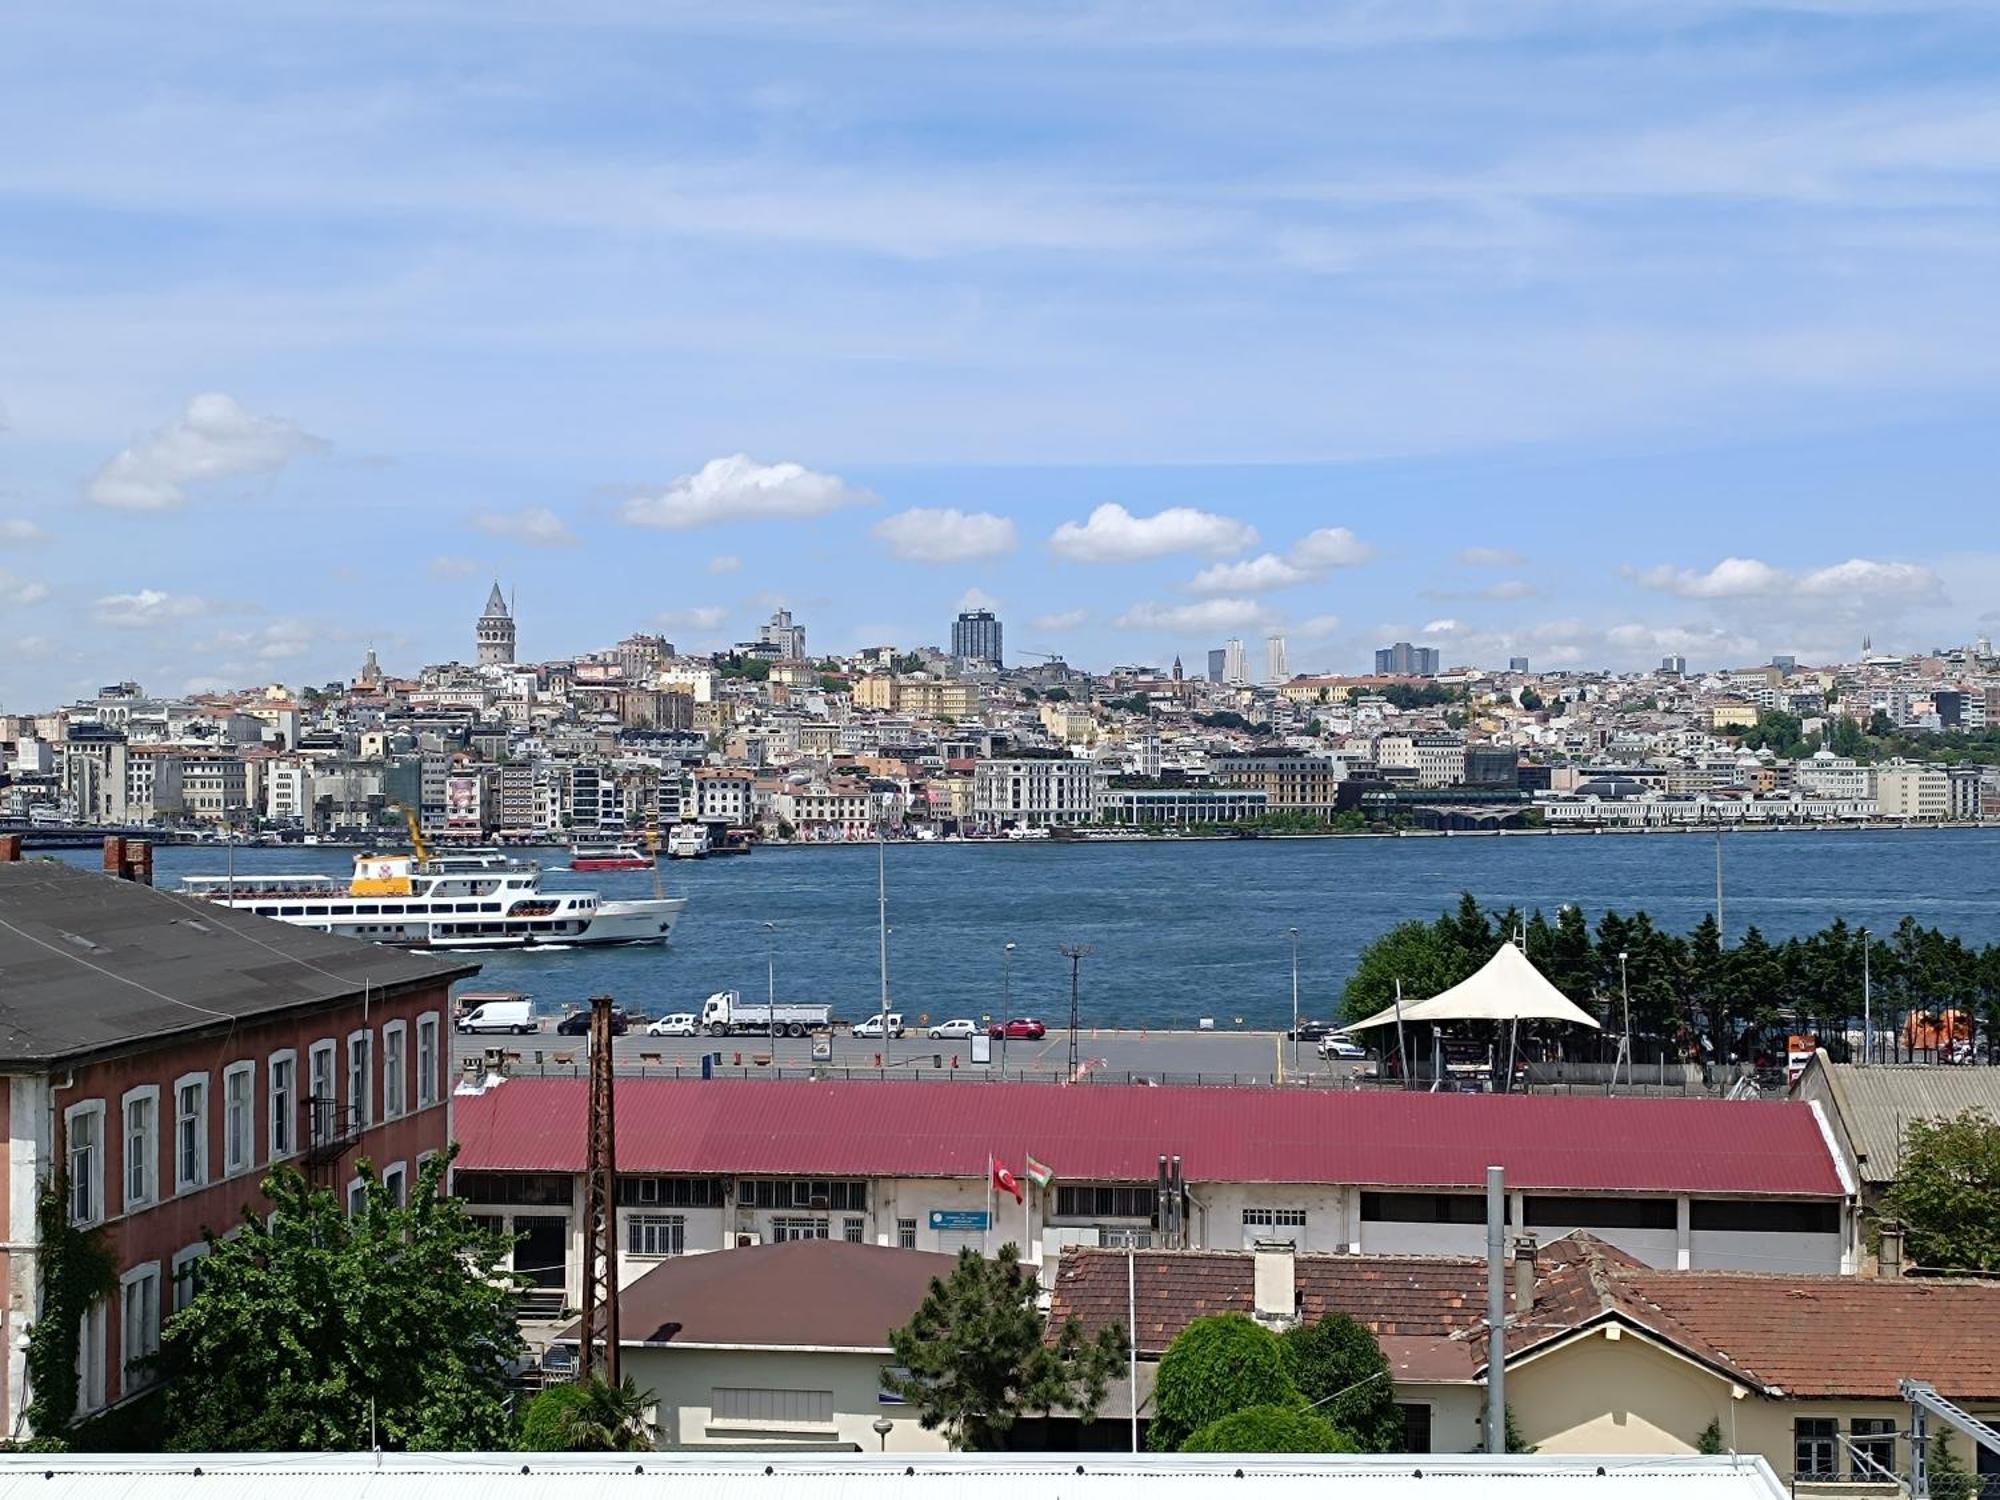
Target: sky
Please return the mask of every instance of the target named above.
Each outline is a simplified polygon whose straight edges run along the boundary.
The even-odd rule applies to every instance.
[[[351,678],[371,644],[391,672],[471,655],[472,623],[494,578],[516,598],[524,659],[572,655],[648,629],[691,651],[746,639],[778,603],[793,607],[815,652],[946,642],[956,608],[995,607],[1009,645],[1093,667],[1203,659],[1227,637],[1285,636],[1292,670],[1361,671],[1397,638],[1437,645],[1448,664],[1640,668],[1676,651],[1696,668],[1963,643],[2000,626],[1994,454],[2000,385],[2000,10],[1980,0],[1369,0],[930,5],[633,0],[292,0],[282,5],[73,3],[1,10],[0,319],[0,709],[43,709],[129,677],[158,692]]]

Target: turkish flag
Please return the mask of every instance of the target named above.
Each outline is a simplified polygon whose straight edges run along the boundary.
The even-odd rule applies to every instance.
[[[1023,1190],[1012,1172],[996,1159],[993,1163],[993,1185],[1000,1190],[1011,1194],[1017,1202],[1024,1201]]]

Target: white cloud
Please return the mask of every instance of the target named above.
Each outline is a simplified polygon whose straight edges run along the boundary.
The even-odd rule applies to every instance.
[[[1310,571],[1272,553],[1264,553],[1254,558],[1233,562],[1217,563],[1201,571],[1187,586],[1192,591],[1205,594],[1234,594],[1262,592],[1294,586],[1309,581],[1314,576]]]
[[[959,598],[955,606],[956,611],[963,612],[983,609],[991,611],[998,610],[1000,606],[1000,601],[976,586],[966,590]]]
[[[1121,504],[1108,503],[1097,506],[1084,523],[1063,522],[1051,536],[1050,547],[1060,556],[1083,562],[1114,562],[1142,560],[1182,553],[1195,553],[1224,556],[1244,550],[1256,543],[1257,533],[1250,524],[1226,516],[1189,507],[1169,507],[1150,516],[1135,516]]]
[[[486,534],[540,547],[570,546],[576,543],[577,538],[562,519],[547,507],[527,507],[511,512],[482,512],[475,516],[474,523],[478,529]]]
[[[1328,527],[1314,530],[1293,546],[1288,554],[1290,561],[1301,568],[1320,570],[1360,565],[1373,557],[1376,548],[1356,537],[1352,531],[1344,527]]]
[[[441,555],[432,558],[427,565],[427,572],[433,577],[444,579],[468,576],[479,570],[480,564],[475,560],[459,556]]]
[[[1924,598],[1941,592],[1941,582],[1936,573],[1928,567],[1909,563],[1855,558],[1805,575],[1798,583],[1799,593],[1813,598]]]
[[[1269,616],[1262,605],[1252,599],[1218,598],[1189,604],[1171,605],[1143,602],[1133,605],[1113,622],[1120,628],[1161,631],[1209,631],[1258,627],[1268,622]]]
[[[38,581],[17,578],[4,571],[0,571],[0,606],[25,607],[40,603],[49,597],[50,591],[46,585]]]
[[[1064,611],[1047,613],[1033,617],[1029,622],[1032,628],[1043,631],[1058,631],[1076,628],[1086,623],[1089,617],[1088,611],[1081,608]]]
[[[662,628],[679,630],[714,631],[725,622],[728,612],[723,606],[703,605],[661,612],[653,616],[653,622]]]
[[[1480,597],[1498,601],[1511,601],[1524,599],[1535,596],[1539,591],[1535,585],[1524,580],[1510,579],[1493,584],[1480,591]]]
[[[1320,614],[1290,626],[1287,631],[1288,636],[1300,639],[1320,639],[1336,634],[1341,628],[1341,618],[1332,614]]]
[[[1784,572],[1760,560],[1728,556],[1706,572],[1660,565],[1636,574],[1637,580],[1642,586],[1689,598],[1744,598],[1770,595],[1788,586],[1788,578]]]
[[[146,629],[171,621],[195,618],[208,613],[208,603],[197,596],[172,594],[154,589],[144,589],[131,593],[101,596],[92,605],[92,617],[99,625],[121,629]]]
[[[722,575],[737,572],[742,566],[742,558],[732,554],[722,554],[711,558],[706,565],[705,571],[712,575]]]
[[[1705,573],[1662,565],[1634,574],[1627,570],[1643,586],[1694,599],[1771,599],[1823,608],[1866,600],[1872,603],[1909,603],[1943,596],[1942,580],[1932,568],[1914,563],[1855,558],[1797,576],[1756,559],[1726,558]]]
[[[0,518],[0,543],[27,545],[47,540],[48,533],[32,521],[22,518]]]
[[[669,529],[683,529],[731,521],[819,516],[847,506],[871,503],[877,498],[833,475],[817,473],[792,462],[765,465],[742,453],[710,460],[696,474],[679,476],[658,494],[635,496],[624,502],[620,516],[630,524]]]
[[[1455,636],[1461,634],[1465,628],[1460,621],[1453,618],[1432,619],[1422,627],[1421,634],[1428,636]]]
[[[985,512],[966,513],[954,508],[913,508],[883,519],[870,529],[898,558],[931,563],[959,562],[1002,556],[1014,550],[1018,542],[1012,519]]]
[[[102,467],[86,486],[86,499],[101,506],[134,510],[162,510],[185,503],[187,486],[236,476],[276,474],[295,458],[324,446],[323,442],[283,419],[254,416],[227,394],[213,393],[194,396],[181,418],[126,447]]]
[[[320,634],[301,619],[285,619],[252,631],[222,630],[210,639],[198,643],[195,650],[218,655],[248,653],[260,662],[276,662],[294,659],[305,655]]]
[[[1526,560],[1522,554],[1510,548],[1487,546],[1469,546],[1460,550],[1457,555],[1458,561],[1468,566],[1479,567],[1506,568],[1519,566]]]

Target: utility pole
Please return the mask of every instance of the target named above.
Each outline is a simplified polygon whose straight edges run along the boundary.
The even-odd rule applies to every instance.
[[[587,1158],[583,1220],[584,1240],[578,1379],[586,1383],[596,1375],[615,1386],[620,1380],[617,1229],[612,996],[601,994],[591,997]]]
[[[884,1054],[888,1052],[887,1018],[890,1006],[887,939],[888,931],[886,912],[886,832],[884,824],[878,822],[878,923],[880,990],[880,1025]]]
[[[1008,1050],[1008,1023],[1011,1018],[1011,960],[1016,947],[1015,942],[1009,941],[1003,946],[1003,1000],[1001,1020],[1002,1058],[1002,1077],[1005,1078]]]
[[[1290,1063],[1292,1070],[1296,1074],[1298,1063],[1299,996],[1299,973],[1298,954],[1299,930],[1295,926],[1288,929],[1291,945],[1291,995],[1292,1021],[1290,1041]]]
[[[767,937],[767,1018],[769,1029],[769,1045],[771,1049],[773,1065],[776,1065],[775,1046],[778,1034],[775,1018],[775,941],[776,923],[766,920],[762,925]]]
[[[1870,963],[1870,948],[1868,931],[1864,926],[1860,930],[1864,962],[1864,1065],[1872,1063],[1872,1005]]]
[[[1633,1068],[1631,1028],[1627,967],[1628,953],[1622,949],[1618,955],[1620,965],[1621,993],[1623,1008],[1623,1031],[1619,1052],[1620,1059],[1624,1064],[1628,1086],[1633,1082]],[[1613,1085],[1617,1080],[1617,1070],[1614,1065]]]
[[[1486,1450],[1490,1454],[1505,1454],[1505,1239],[1506,1199],[1503,1167],[1490,1165],[1486,1170],[1488,1319],[1489,1333],[1485,1427]]]
[[[1079,1050],[1078,1033],[1079,1021],[1080,961],[1091,954],[1093,948],[1087,944],[1065,944],[1060,947],[1061,954],[1070,961],[1072,970],[1072,989],[1070,1005],[1068,1062],[1070,1082],[1076,1082],[1079,1066]]]

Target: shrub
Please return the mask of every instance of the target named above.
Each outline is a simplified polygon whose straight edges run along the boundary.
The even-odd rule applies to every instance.
[[[1297,1406],[1299,1394],[1284,1366],[1278,1339],[1247,1316],[1235,1312],[1195,1319],[1173,1342],[1160,1362],[1155,1390],[1155,1417],[1150,1430],[1151,1447],[1171,1452],[1196,1431],[1237,1412],[1260,1406]]]
[[[1194,1453],[1349,1453],[1360,1451],[1354,1441],[1327,1421],[1307,1411],[1284,1405],[1261,1405],[1242,1410],[1203,1426],[1183,1442],[1179,1451]]]
[[[1399,1452],[1404,1440],[1403,1418],[1395,1400],[1389,1365],[1373,1333],[1349,1316],[1335,1312],[1312,1324],[1300,1324],[1288,1330],[1279,1341],[1286,1369],[1309,1408],[1336,1428],[1352,1436],[1361,1452]]]

